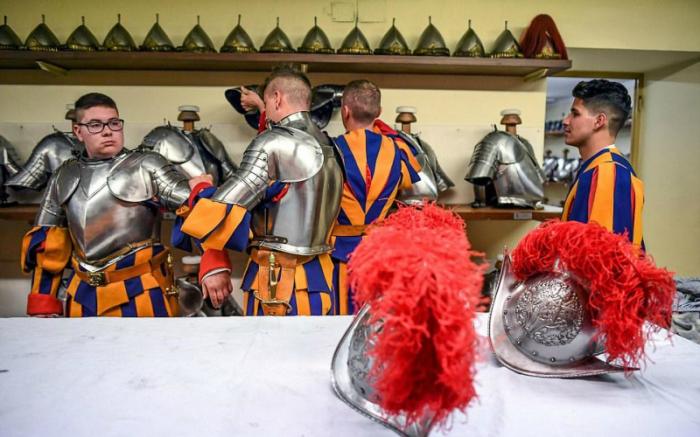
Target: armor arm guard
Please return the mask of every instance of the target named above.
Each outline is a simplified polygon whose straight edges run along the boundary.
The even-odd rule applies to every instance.
[[[476,185],[485,185],[489,182],[494,180],[497,173],[499,150],[494,144],[488,142],[482,141],[475,148],[469,164],[469,168],[465,180]]]
[[[70,190],[60,190],[59,185],[64,183],[65,178],[61,177],[60,173],[63,171],[60,168],[50,179],[39,206],[39,210],[35,219],[34,226],[67,226],[67,222],[65,213],[62,207],[63,202],[60,195],[60,191],[67,192]]]
[[[240,168],[215,193],[211,200],[231,204],[236,204],[248,209],[260,202],[270,181],[289,182],[298,182],[306,180],[318,173],[324,162],[324,157],[322,149],[311,135],[300,130],[278,126],[274,127],[255,138],[244,153]]]
[[[51,174],[65,161],[71,158],[78,146],[72,137],[61,132],[57,132],[42,139],[33,150],[29,158],[21,170],[7,181],[6,185],[15,188],[28,188],[34,190],[41,190],[46,184]]]
[[[161,204],[170,211],[174,211],[186,202],[190,194],[190,190],[187,177],[182,173],[162,156],[153,152],[147,152],[143,162],[143,166],[152,176],[154,185],[157,191],[157,196]]]

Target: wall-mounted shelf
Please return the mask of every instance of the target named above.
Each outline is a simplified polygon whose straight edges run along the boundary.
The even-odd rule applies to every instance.
[[[0,83],[37,83],[36,74],[22,74],[28,72],[38,73],[42,68],[47,82],[53,82],[55,78],[68,77],[77,72],[137,71],[146,73],[161,72],[237,72],[268,73],[274,65],[293,63],[305,65],[308,73],[351,73],[405,75],[458,75],[511,76],[527,78],[538,78],[555,74],[571,67],[571,60],[441,57],[419,56],[341,55],[331,55],[292,53],[197,53],[175,52],[74,52],[0,51]]]
[[[459,204],[449,204],[443,206],[452,210],[459,215],[466,221],[473,220],[531,220],[542,221],[560,217],[561,213],[561,208],[546,205],[545,209],[538,210],[520,209],[507,209],[487,207],[483,208],[474,208],[469,205]],[[0,208],[0,220],[11,220],[33,222],[38,210],[38,205],[14,205]]]

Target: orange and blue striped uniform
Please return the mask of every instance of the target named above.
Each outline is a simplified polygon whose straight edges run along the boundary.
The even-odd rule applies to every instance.
[[[619,234],[626,234],[631,242],[637,246],[644,247],[642,229],[642,213],[644,201],[644,189],[642,181],[638,178],[632,166],[616,147],[612,146],[600,151],[583,163],[569,191],[563,210],[562,217],[563,221],[595,222],[613,232]]]
[[[180,233],[181,238],[173,238],[177,247],[186,247],[189,237],[193,237],[196,244],[207,250],[219,250],[228,249],[242,252],[248,249],[248,243],[251,236],[251,212],[239,205],[222,203],[210,200],[217,188],[210,186],[201,190],[195,187],[188,205],[180,209],[174,228],[174,232]],[[332,286],[333,264],[328,253],[312,257],[299,257],[295,266],[291,283],[291,295],[287,315],[332,315]],[[266,258],[257,256],[257,249],[253,249],[243,276],[242,282],[244,314],[248,316],[264,315],[263,307],[255,297],[255,292],[259,291],[265,281],[269,281]],[[264,214],[263,210],[284,197],[287,189],[287,184],[275,181],[270,183],[261,203],[254,208],[256,214]],[[277,272],[278,280],[282,281],[283,273],[281,268]],[[278,254],[281,258],[285,254]]]
[[[357,129],[339,137],[335,141],[342,156],[346,179],[344,184],[340,210],[336,225],[333,231],[334,239],[334,250],[331,256],[334,262],[335,314],[353,314],[354,310],[351,294],[347,285],[347,264],[349,256],[361,242],[364,227],[386,217],[400,190],[410,188],[413,183],[419,181],[419,176],[409,162],[407,154],[397,146],[391,138],[366,129]]]
[[[76,274],[76,270],[85,271],[77,262],[73,261],[73,269],[69,271],[66,302],[65,315],[71,317],[106,316],[140,317],[147,316],[165,317],[173,315],[173,308],[163,293],[172,286],[170,267],[164,262],[147,272],[99,286],[93,286]],[[21,261],[23,272],[33,272],[31,290],[28,300],[27,314],[32,315],[64,313],[62,304],[57,298],[64,270],[69,268],[71,261],[72,245],[67,227],[53,226],[38,226],[31,229],[23,238]],[[149,263],[156,255],[162,258],[167,254],[167,249],[158,243],[132,253],[107,267],[104,272],[123,272],[140,265]]]

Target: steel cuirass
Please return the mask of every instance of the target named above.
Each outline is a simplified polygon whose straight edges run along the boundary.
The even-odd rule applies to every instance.
[[[68,226],[74,247],[74,254],[81,264],[89,270],[94,270],[110,264],[121,258],[113,256],[118,253],[124,256],[148,244],[159,241],[160,229],[160,206],[173,210],[179,207],[189,196],[188,179],[161,156],[151,152],[124,151],[112,158],[100,160],[82,157],[69,160],[61,166],[50,181],[34,226]]]
[[[475,191],[480,187],[485,187],[487,205],[504,206],[534,207],[536,203],[543,200],[543,184],[545,180],[544,174],[537,162],[531,145],[524,138],[502,131],[495,130],[482,139],[475,147],[465,179],[475,185]]]
[[[160,154],[190,178],[204,174],[210,174],[214,179],[214,184],[218,185],[232,175],[236,168],[227,153],[221,141],[207,129],[202,129],[191,132],[187,132],[177,127],[169,125],[163,125],[155,128],[144,137],[141,147],[142,150],[149,150]]]
[[[331,251],[329,236],[339,210],[343,182],[342,169],[331,141],[311,120],[306,111],[292,114],[255,138],[245,151],[239,170],[217,190],[212,199],[220,202],[237,204],[251,211],[254,237],[251,244],[255,247],[261,247],[297,255],[315,255]],[[263,199],[268,186],[273,182],[287,183],[286,193],[278,201],[256,207]]]
[[[83,146],[73,134],[56,130],[55,132],[45,137],[36,145],[27,161],[21,170],[7,181],[5,185],[15,188],[28,188],[34,190],[40,190],[45,187],[50,177],[63,162],[79,154],[82,150]]]
[[[416,135],[408,134],[402,131],[398,131],[398,137],[411,146],[418,152],[414,156],[421,166],[421,170],[418,173],[420,180],[414,183],[410,189],[401,191],[399,195],[399,199],[407,203],[419,203],[426,199],[431,200],[437,200],[439,193],[444,191],[455,185],[444,172],[438,162],[437,157],[429,144],[422,140]]]

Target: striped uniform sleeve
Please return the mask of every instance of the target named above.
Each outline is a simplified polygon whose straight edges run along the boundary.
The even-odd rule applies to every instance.
[[[643,195],[643,184],[632,172],[629,168],[614,162],[604,162],[594,168],[583,173],[579,178],[565,219],[586,223],[595,222],[616,234],[626,234],[632,243],[642,246],[642,212],[644,200]]]
[[[57,295],[64,269],[69,262],[72,249],[72,245],[69,234],[68,229],[64,227],[48,226],[35,226],[22,238],[21,267],[24,272],[32,274],[32,283],[27,305],[27,315],[58,315],[63,313],[62,303],[58,300]]]

